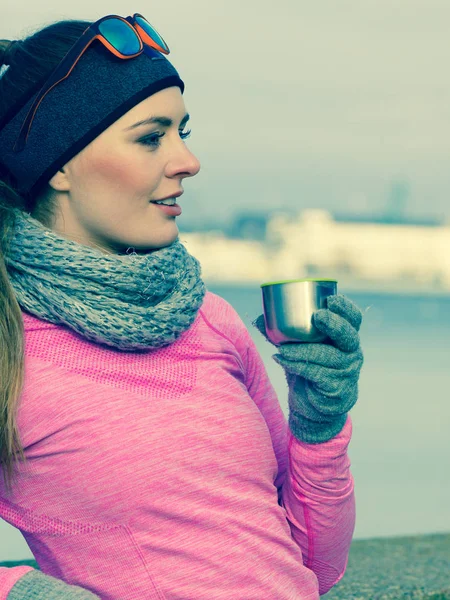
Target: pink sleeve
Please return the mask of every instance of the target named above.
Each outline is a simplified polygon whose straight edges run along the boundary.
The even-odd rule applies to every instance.
[[[33,567],[23,565],[25,566],[9,567],[11,568],[4,567],[0,567],[0,600],[7,600],[9,593],[13,587],[22,576],[33,569]]]
[[[342,578],[345,572],[355,524],[354,482],[350,470],[350,461],[347,453],[352,431],[350,415],[343,430],[331,440],[318,444],[309,444],[301,442],[292,436],[261,357],[247,329],[240,337],[239,344],[245,367],[247,389],[267,422],[279,467],[276,483],[279,493],[280,504],[285,508],[293,539],[301,549],[304,563],[318,578],[320,595],[324,594]]]

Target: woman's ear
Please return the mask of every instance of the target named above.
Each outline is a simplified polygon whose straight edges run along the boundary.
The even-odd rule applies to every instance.
[[[70,187],[70,183],[67,174],[67,170],[65,166],[64,166],[50,179],[48,183],[51,188],[56,191],[69,191]]]

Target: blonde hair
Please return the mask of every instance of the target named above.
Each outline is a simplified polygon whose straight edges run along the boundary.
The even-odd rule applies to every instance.
[[[24,331],[22,312],[9,279],[4,256],[14,230],[15,215],[18,210],[28,211],[46,226],[51,222],[55,208],[52,193],[47,193],[49,185],[34,198],[18,194],[16,181],[0,163],[0,462],[6,487],[9,492],[14,482],[16,461],[24,461],[25,457],[17,424],[17,412],[19,400],[23,389],[25,372]],[[8,67],[0,77],[0,120],[41,86],[60,61],[89,25],[90,21],[72,20],[65,20],[51,24],[16,44],[6,53],[10,44],[10,40],[0,40],[0,67],[7,55]]]

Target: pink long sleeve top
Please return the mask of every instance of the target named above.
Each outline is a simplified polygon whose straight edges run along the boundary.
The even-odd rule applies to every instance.
[[[0,482],[0,516],[21,531],[43,572],[86,589],[108,600],[312,600],[327,592],[344,575],[355,522],[354,489],[347,450],[351,435],[350,416],[340,434],[324,444],[305,444],[293,438],[260,356],[244,323],[229,303],[209,291],[194,323],[174,344],[158,350],[125,352],[90,342],[67,327],[51,324],[24,312],[25,336],[25,382],[20,401],[18,423],[27,462],[20,465],[17,484],[9,496]],[[30,567],[0,568],[0,600],[6,600],[12,587]]]

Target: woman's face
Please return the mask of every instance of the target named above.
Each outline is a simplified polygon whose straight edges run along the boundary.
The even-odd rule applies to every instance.
[[[103,132],[62,168],[49,182],[56,195],[58,209],[51,228],[66,237],[86,245],[94,246],[105,252],[121,253],[133,246],[137,252],[164,247],[174,242],[178,236],[176,217],[168,214],[153,201],[181,194],[183,178],[197,175],[200,168],[199,160],[187,149],[184,141],[187,118],[183,97],[178,87],[171,87],[154,94],[134,107]],[[153,123],[136,126],[138,121],[152,119]]]

